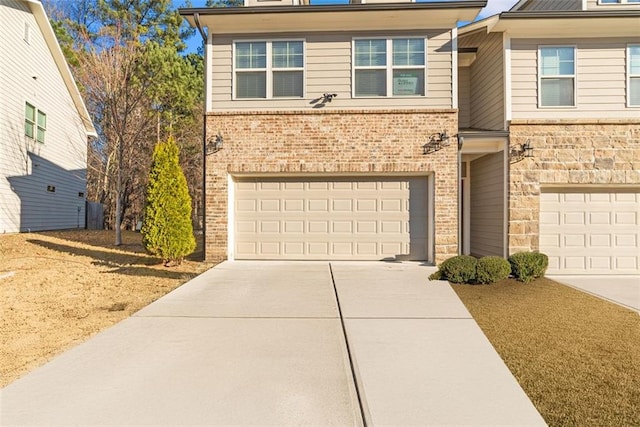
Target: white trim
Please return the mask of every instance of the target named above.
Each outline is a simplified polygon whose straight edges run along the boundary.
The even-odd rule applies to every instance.
[[[470,212],[471,194],[470,186],[471,182],[470,169],[470,161],[460,162],[466,169],[465,177],[460,179],[461,185],[463,186],[462,195],[463,200],[462,201],[463,210],[462,215],[462,230],[461,234],[462,240],[462,254],[466,255],[470,255]]]
[[[581,6],[583,11],[586,11],[588,8],[588,0],[582,0],[582,6]]]
[[[227,258],[230,262],[235,260],[235,253],[234,249],[235,243],[235,229],[234,225],[235,219],[235,208],[234,204],[235,194],[235,178],[230,174],[228,174],[227,179],[227,242]]]
[[[452,44],[451,54],[452,56],[452,108],[457,109],[459,108],[458,77],[458,36],[457,27],[454,27],[451,32]],[[426,91],[426,86],[425,87],[425,93]]]
[[[373,99],[388,98],[427,98],[428,90],[427,84],[428,80],[428,36],[401,36],[387,37],[381,36],[379,37],[353,37],[351,43],[351,79],[352,83],[351,94],[353,99],[365,99],[369,98]],[[424,77],[423,81],[424,95],[393,95],[393,71],[405,69],[409,70],[420,69],[420,66],[393,66],[393,40],[397,39],[422,39],[424,42],[424,64],[422,68],[424,71]],[[386,64],[383,66],[360,66],[356,68],[355,61],[355,42],[358,40],[384,40],[386,44]],[[386,72],[386,96],[360,96],[356,95],[356,70],[364,70],[362,69],[380,70],[384,69]]]
[[[509,129],[509,124],[512,119],[512,78],[511,71],[512,73],[511,50],[511,37],[505,32],[503,35],[503,50],[504,54],[503,73],[504,97],[504,130]]]
[[[205,46],[204,67],[205,91],[205,113],[213,110],[213,101],[212,86],[213,84],[211,76],[213,71],[210,68],[212,64],[213,52],[213,36],[212,32],[208,32],[207,37],[207,42]]]
[[[307,54],[307,50],[306,39],[302,38],[275,38],[273,39],[244,39],[232,40],[232,100],[250,101],[263,100],[283,100],[292,99],[294,100],[306,98]],[[258,71],[264,71],[266,75],[266,93],[264,98],[238,98],[236,95],[236,85],[237,81],[236,76],[236,43],[266,43],[266,68],[249,69],[243,70],[247,72]],[[303,87],[301,96],[287,97],[273,97],[273,77],[274,69],[272,65],[272,44],[275,42],[302,42],[303,48],[303,64],[302,68],[277,68],[276,71],[302,71],[302,77]]]
[[[503,190],[503,257],[506,258],[509,256],[509,247],[508,243],[509,227],[509,199],[510,191],[509,193],[510,179],[509,140],[504,140],[501,144],[503,148]]]
[[[640,79],[640,74],[631,75],[631,46],[640,48],[640,43],[629,43],[626,47],[626,99],[626,104],[627,108],[636,108],[640,107],[640,104],[631,104],[631,79],[634,78]]]
[[[577,45],[572,45],[569,44],[565,45],[538,45],[537,52],[537,84],[538,88],[537,93],[537,108],[546,110],[551,109],[576,109],[578,105],[577,80],[578,60],[578,52]],[[542,71],[541,50],[545,48],[573,48],[573,59],[574,71],[572,75],[563,75],[545,76],[545,78],[553,78],[557,79],[568,78],[573,78],[574,94],[573,105],[551,106],[542,106]]]

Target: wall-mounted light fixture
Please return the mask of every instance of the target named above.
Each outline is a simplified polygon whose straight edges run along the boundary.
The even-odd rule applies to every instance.
[[[331,102],[333,98],[339,96],[335,93],[324,93],[322,96],[322,102],[324,103]]]
[[[510,148],[510,162],[515,163],[521,161],[525,158],[529,158],[533,157],[533,148],[530,143],[530,140],[528,140],[523,144],[519,144],[515,146]]]
[[[223,145],[224,141],[222,136],[219,132],[218,134],[212,137],[208,138],[205,148],[206,150],[206,154],[210,154],[215,153],[219,151],[223,148]]]
[[[428,142],[423,145],[423,153],[424,155],[432,153],[438,151],[443,148],[448,146],[450,137],[445,130],[444,132],[440,133],[435,133],[430,136]]]

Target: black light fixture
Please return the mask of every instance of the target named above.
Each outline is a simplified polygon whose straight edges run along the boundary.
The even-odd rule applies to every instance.
[[[322,96],[322,103],[324,103],[331,102],[333,98],[339,96],[335,93],[324,93]]]
[[[206,154],[210,154],[215,153],[219,151],[223,148],[223,143],[224,141],[222,135],[219,133],[213,137],[211,137],[207,140],[206,149]]]
[[[521,161],[525,158],[533,158],[533,148],[530,143],[530,140],[526,140],[525,144],[519,144],[515,146],[510,149],[510,162],[515,163]]]
[[[448,146],[450,138],[445,129],[445,131],[441,133],[435,133],[430,136],[428,142],[423,145],[423,153],[424,155],[432,153],[440,150],[443,148]]]

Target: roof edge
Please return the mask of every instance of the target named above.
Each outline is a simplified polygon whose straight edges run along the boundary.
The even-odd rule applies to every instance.
[[[597,18],[620,17],[640,17],[640,10],[608,10],[606,11],[530,11],[532,12],[524,11],[504,12],[499,15],[500,19],[539,19],[584,18]]]
[[[27,5],[34,16],[56,65],[62,77],[66,87],[83,122],[86,133],[90,136],[97,137],[97,133],[85,104],[57,39],[41,2],[37,0],[20,0]]]
[[[197,14],[204,16],[211,15],[258,14],[277,13],[304,13],[325,12],[370,11],[393,11],[406,10],[453,9],[482,8],[486,6],[488,0],[466,0],[468,1],[452,2],[448,1],[411,3],[390,3],[360,4],[318,5],[272,6],[248,7],[210,8],[178,8],[180,16],[189,16]]]

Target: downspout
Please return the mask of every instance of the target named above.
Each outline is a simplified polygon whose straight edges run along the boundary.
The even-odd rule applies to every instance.
[[[207,97],[205,93],[204,99],[203,118],[203,125],[202,160],[202,221],[203,219],[202,227],[203,261],[205,261],[207,257],[206,250],[206,234],[207,226],[206,207],[207,203],[206,194],[206,141],[207,119]],[[204,43],[205,66],[207,64],[206,57],[206,46],[208,39],[200,22],[198,13],[194,13],[194,21],[198,30],[200,33]],[[204,79],[203,85],[205,92],[207,87],[206,83],[207,75],[206,67],[205,67],[203,79]]]

